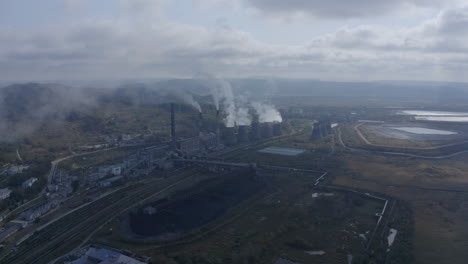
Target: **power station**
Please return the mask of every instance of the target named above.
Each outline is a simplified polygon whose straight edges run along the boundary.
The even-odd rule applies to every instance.
[[[201,112],[199,114],[196,122],[197,132],[198,132],[196,136],[189,138],[177,138],[176,133],[177,122],[176,113],[176,103],[170,103],[170,148],[172,151],[184,156],[202,156],[210,152],[222,149],[226,146],[234,146],[238,144],[251,142],[282,135],[282,128],[280,122],[265,122],[261,123],[256,120],[250,125],[241,125],[230,127],[226,127],[221,121],[221,111],[216,109],[215,124],[215,129],[211,131],[204,131],[203,122],[203,116]]]

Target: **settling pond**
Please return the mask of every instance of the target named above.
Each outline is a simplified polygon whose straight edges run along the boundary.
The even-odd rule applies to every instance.
[[[458,133],[456,132],[448,131],[444,130],[432,129],[420,127],[392,127],[392,129],[394,129],[406,132],[415,134],[430,135],[454,135]]]
[[[410,115],[414,116],[416,120],[429,121],[455,122],[468,122],[468,113],[466,112],[459,112],[437,111],[414,110],[404,110],[397,113],[399,114],[406,115]]]

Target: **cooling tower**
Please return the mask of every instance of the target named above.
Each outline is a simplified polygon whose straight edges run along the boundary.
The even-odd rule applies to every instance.
[[[238,127],[238,131],[237,138],[239,143],[243,143],[248,141],[248,126],[240,126]]]
[[[281,136],[282,134],[282,130],[281,123],[279,122],[275,122],[273,125],[273,135],[276,136]]]
[[[272,123],[268,122],[264,122],[266,123],[262,123],[261,130],[261,134],[262,138],[269,138],[273,136],[272,129]]]
[[[230,145],[231,146],[237,144],[237,139],[235,133],[235,127],[228,127],[224,128],[223,138],[226,145]]]
[[[252,125],[250,132],[250,139],[251,141],[255,141],[260,139],[260,129],[259,124],[258,122],[254,122]]]

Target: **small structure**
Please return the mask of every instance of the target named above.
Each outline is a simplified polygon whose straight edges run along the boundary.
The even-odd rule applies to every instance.
[[[185,153],[192,154],[196,153],[200,151],[200,138],[198,137],[192,137],[194,138],[190,138],[177,142],[177,147],[180,151]]]
[[[48,201],[43,201],[25,211],[20,215],[19,219],[22,220],[26,221],[31,222],[35,220],[41,216],[47,213],[53,207],[53,203]]]
[[[286,148],[282,147],[268,147],[258,151],[258,152],[263,153],[274,154],[278,155],[291,156],[296,156],[301,154],[305,152],[305,150],[303,149]]]
[[[33,177],[29,179],[22,183],[22,188],[25,189],[30,188],[34,183],[38,181],[39,180],[35,177]]]
[[[16,166],[11,166],[3,171],[1,174],[1,175],[5,175],[9,176],[19,174],[28,169],[29,169],[29,166],[27,165],[20,165]]]
[[[330,135],[332,132],[332,130],[331,121],[327,119],[322,119],[320,120],[314,124],[311,137],[312,140],[317,140],[323,137]]]
[[[49,184],[47,187],[48,192],[57,192],[59,188],[58,185],[54,184]]]
[[[112,186],[122,182],[123,180],[123,176],[116,176],[114,177],[100,181],[98,182],[98,186],[102,188],[104,188]]]
[[[0,189],[0,200],[1,200],[9,198],[12,191],[8,188],[2,188],[4,189]]]
[[[77,252],[84,252],[78,254],[79,258],[72,261],[66,261],[66,263],[73,264],[96,264],[100,263],[104,264],[145,264],[149,262],[149,258],[142,258],[136,257],[130,252],[125,252],[107,248],[99,247],[93,245],[83,249],[78,250]],[[63,263],[61,259],[58,260],[51,263]],[[69,254],[63,258],[68,258],[71,254]]]
[[[216,133],[209,132],[211,133],[203,133],[203,131],[200,135],[200,144],[208,151],[212,151],[216,150],[217,147],[219,142],[218,143],[218,138],[216,134]]]
[[[147,215],[154,215],[157,211],[157,209],[156,208],[151,206],[148,206],[143,209],[143,213]]]
[[[120,164],[115,164],[117,165],[103,166],[99,168],[99,173],[102,174],[111,174],[115,176],[120,175],[122,172],[122,165]]]
[[[112,174],[115,175],[120,175],[122,171],[122,168],[119,166],[115,166],[117,167],[113,167],[111,171]]]

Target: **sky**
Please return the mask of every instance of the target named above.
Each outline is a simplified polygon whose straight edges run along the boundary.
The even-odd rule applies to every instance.
[[[403,80],[444,81],[468,82],[468,1],[456,0],[287,0],[27,0],[0,0],[0,81],[103,80],[115,80],[149,78],[195,78],[209,75],[224,78],[302,78],[342,81]]]

